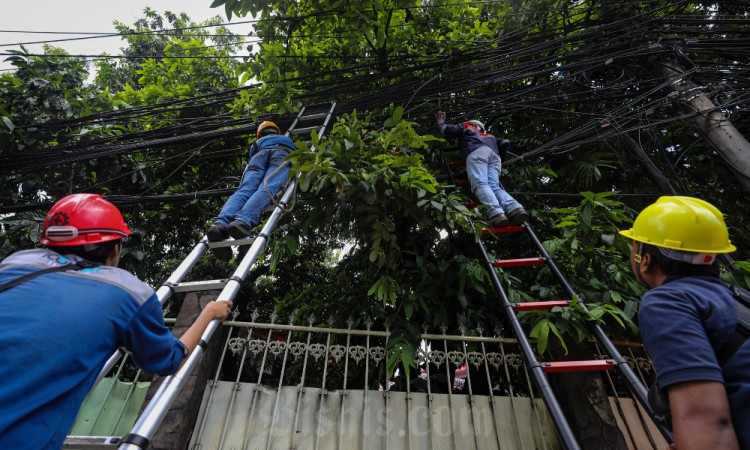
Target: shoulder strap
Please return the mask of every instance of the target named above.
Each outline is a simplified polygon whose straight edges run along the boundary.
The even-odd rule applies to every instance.
[[[0,286],[0,293],[1,293],[20,284],[42,275],[49,273],[63,271],[75,268],[78,270],[91,267],[95,267],[98,265],[87,261],[83,260],[76,263],[65,264],[61,266],[42,269],[22,276],[14,279]]]
[[[727,285],[734,295],[738,316],[738,322],[733,335],[730,340],[721,351],[717,353],[717,359],[720,366],[724,366],[731,358],[739,348],[743,345],[750,335],[750,292],[734,285]]]

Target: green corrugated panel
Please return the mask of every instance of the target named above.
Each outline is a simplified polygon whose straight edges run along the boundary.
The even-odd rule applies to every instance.
[[[114,436],[127,434],[134,424],[144,400],[150,383],[146,382],[124,382],[109,378],[104,378],[96,387],[86,399],[69,434],[77,436]]]

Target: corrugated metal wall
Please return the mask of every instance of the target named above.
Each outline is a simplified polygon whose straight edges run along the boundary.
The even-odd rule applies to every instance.
[[[217,381],[207,389],[189,449],[310,449],[426,450],[431,449],[559,449],[554,427],[540,399],[458,395],[354,390],[340,391],[284,386],[279,390],[254,384]]]

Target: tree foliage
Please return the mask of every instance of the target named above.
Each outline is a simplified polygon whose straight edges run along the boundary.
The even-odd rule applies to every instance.
[[[611,334],[632,339],[640,288],[632,279],[627,261],[628,244],[615,233],[660,194],[644,175],[639,162],[623,149],[623,135],[631,136],[679,193],[706,198],[725,212],[740,259],[746,259],[750,236],[743,226],[750,210],[732,172],[680,111],[675,95],[653,71],[653,65],[666,58],[677,61],[740,130],[747,130],[747,52],[736,51],[748,38],[745,23],[750,9],[736,2],[635,2],[546,0],[493,2],[427,0],[301,1],[214,0],[213,5],[229,18],[254,17],[247,43],[220,26],[218,17],[195,29],[187,16],[149,10],[133,25],[117,24],[124,38],[123,60],[98,62],[89,82],[86,62],[49,47],[45,57],[30,56],[22,49],[10,58],[17,71],[0,75],[0,158],[34,155],[52,149],[64,149],[54,162],[37,171],[6,170],[2,185],[7,206],[58,198],[70,192],[93,191],[135,200],[123,208],[137,235],[129,245],[125,267],[158,284],[200,236],[225,199],[200,197],[196,194],[235,186],[244,166],[253,123],[266,117],[288,125],[301,106],[337,100],[338,116],[325,135],[299,144],[290,159],[301,183],[294,209],[282,219],[260,264],[243,288],[243,319],[256,308],[304,318],[316,324],[375,323],[391,330],[389,367],[411,367],[422,327],[446,326],[449,330],[503,329],[504,319],[476,245],[483,210],[465,208],[471,196],[450,186],[444,162],[454,144],[435,136],[433,112],[441,108],[455,122],[475,117],[484,121],[494,135],[508,137],[514,145],[503,166],[502,182],[531,212],[534,229],[589,309],[526,313],[522,319],[541,351],[570,346],[589,337],[587,323],[603,324]],[[559,299],[565,295],[549,270],[523,271],[508,269],[498,273],[512,301]],[[42,210],[3,217],[2,255],[37,242]],[[522,239],[491,236],[485,242],[492,258],[525,256],[531,245]],[[80,148],[132,146],[131,150],[70,163],[63,156]],[[209,256],[197,270],[208,278],[227,267]],[[146,196],[193,193],[196,197],[176,202],[145,202]],[[222,132],[246,128],[247,134],[206,138],[204,132]],[[747,266],[740,263],[733,280],[747,283]],[[248,61],[229,56],[244,44]]]

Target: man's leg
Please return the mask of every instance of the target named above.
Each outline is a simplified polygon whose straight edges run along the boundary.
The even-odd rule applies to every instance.
[[[283,159],[289,153],[277,150],[273,153],[269,159],[269,165],[264,174],[264,178],[265,182],[261,181],[255,192],[251,195],[243,207],[236,215],[237,219],[247,224],[252,228],[259,224],[263,213],[271,202],[271,198],[278,192],[287,180],[290,169],[290,163],[283,163]]]
[[[504,211],[500,204],[491,187],[489,182],[490,168],[490,159],[494,152],[488,147],[481,147],[469,155],[466,161],[467,172],[472,189],[475,195],[481,203],[488,206],[486,214],[491,225],[496,226],[502,226],[503,222],[507,222],[504,217]]]
[[[239,186],[235,192],[231,195],[222,208],[218,216],[212,219],[213,224],[207,232],[208,242],[214,242],[223,240],[227,238],[229,234],[228,226],[245,204],[262,180],[264,172],[264,156],[262,151],[252,157],[246,168]],[[232,256],[231,247],[218,247],[213,249],[213,252],[218,259],[225,261],[229,261]]]
[[[488,182],[496,198],[510,220],[510,223],[514,225],[520,225],[528,219],[528,214],[523,208],[521,204],[516,200],[500,185],[499,178],[502,166],[501,159],[493,152],[490,158],[490,162],[488,172]]]
[[[261,151],[252,157],[246,169],[239,187],[229,198],[225,203],[218,216],[213,218],[211,222],[220,224],[226,227],[233,220],[234,220],[261,183],[265,173],[265,152]]]

